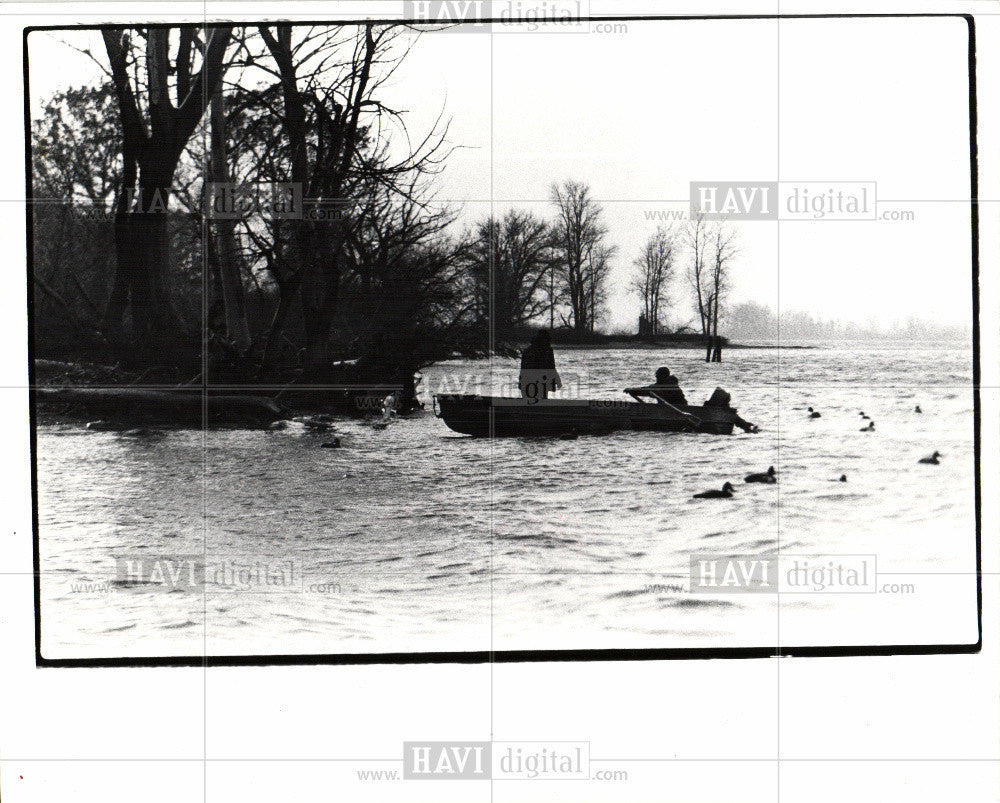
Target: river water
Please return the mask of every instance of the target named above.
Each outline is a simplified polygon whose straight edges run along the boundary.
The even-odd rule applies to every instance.
[[[319,448],[329,437],[294,428],[279,432],[225,430],[168,432],[160,437],[132,437],[73,426],[41,426],[37,438],[43,653],[48,658],[178,655],[321,654],[533,649],[746,647],[969,643],[976,641],[976,615],[972,355],[968,347],[917,347],[727,350],[723,364],[707,365],[696,350],[575,350],[556,353],[567,395],[620,399],[622,387],[649,382],[656,367],[670,365],[692,403],[702,403],[717,385],[728,389],[742,416],[760,426],[762,433],[727,437],[693,434],[622,433],[573,439],[472,439],[453,433],[431,413],[430,391],[512,391],[518,370],[513,359],[436,365],[425,372],[421,390],[428,411],[379,430],[360,420],[338,423],[342,449]],[[877,577],[874,590],[785,588],[782,594],[690,593],[691,555],[800,558],[824,566],[835,556],[861,556]],[[737,486],[733,499],[695,500],[691,495],[728,481]],[[212,582],[184,582],[184,562],[199,555]],[[777,485],[745,485],[743,475],[775,466]],[[876,432],[860,432],[862,410],[876,422]],[[938,449],[941,465],[920,465],[917,459]]]

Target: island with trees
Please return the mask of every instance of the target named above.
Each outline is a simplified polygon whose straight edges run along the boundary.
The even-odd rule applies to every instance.
[[[413,26],[383,24],[303,26],[263,25],[111,27],[89,32],[92,46],[81,48],[100,69],[103,81],[60,89],[31,117],[30,157],[29,274],[36,401],[60,413],[151,409],[179,421],[269,421],[291,409],[356,413],[394,387],[402,410],[415,406],[414,374],[439,360],[515,353],[543,326],[559,346],[688,346],[705,349],[706,361],[720,361],[727,339],[720,331],[740,247],[736,230],[727,223],[696,218],[651,230],[640,254],[621,253],[599,200],[582,177],[553,178],[547,213],[514,207],[475,221],[460,206],[437,201],[438,178],[455,149],[444,110],[428,130],[410,130],[406,113],[386,102],[385,88],[420,38]],[[630,266],[630,289],[643,310],[633,331],[605,332],[601,328],[614,266]],[[742,305],[743,319],[774,328],[765,311]],[[680,322],[670,327],[667,312],[680,310]],[[728,321],[740,330],[739,306]]]

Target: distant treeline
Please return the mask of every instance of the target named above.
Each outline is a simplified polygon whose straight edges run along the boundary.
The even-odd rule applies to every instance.
[[[726,330],[732,340],[739,343],[762,340],[805,341],[869,341],[873,340],[930,341],[968,340],[971,336],[968,327],[939,324],[911,317],[887,327],[821,318],[806,312],[790,310],[781,312],[780,318],[770,307],[754,302],[743,302],[732,306],[727,313]]]

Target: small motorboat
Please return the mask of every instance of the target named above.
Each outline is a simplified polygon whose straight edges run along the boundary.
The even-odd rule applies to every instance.
[[[723,435],[731,434],[735,425],[746,428],[747,424],[729,404],[729,394],[719,388],[706,403],[700,406],[607,399],[534,399],[455,394],[441,394],[434,397],[435,413],[455,432],[482,437],[555,436],[569,433],[582,434],[598,434],[626,430],[669,432],[693,432]]]

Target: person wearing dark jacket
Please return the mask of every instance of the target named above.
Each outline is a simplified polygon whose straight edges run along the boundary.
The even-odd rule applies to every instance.
[[[687,405],[687,401],[679,385],[678,379],[670,373],[669,368],[661,367],[655,372],[655,380],[653,384],[637,388],[630,388],[626,391],[635,397],[648,396],[655,398],[658,403],[668,403],[672,405]]]
[[[518,384],[522,396],[530,401],[547,398],[549,393],[559,389],[562,385],[558,372],[556,371],[554,354],[552,349],[550,333],[545,329],[537,333],[530,344],[522,353]]]

